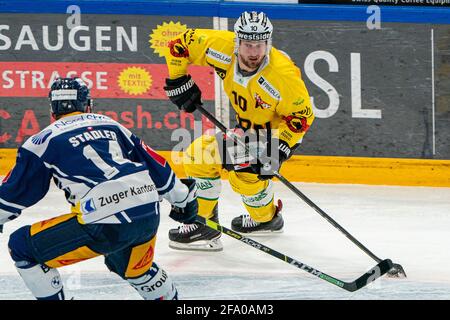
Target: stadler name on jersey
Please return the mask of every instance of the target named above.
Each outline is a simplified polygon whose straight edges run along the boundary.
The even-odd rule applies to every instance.
[[[74,148],[75,147],[79,146],[80,144],[90,140],[103,139],[116,140],[117,142],[117,136],[115,132],[108,130],[89,130],[89,127],[88,129],[89,131],[84,132],[80,134],[78,134],[68,139]]]

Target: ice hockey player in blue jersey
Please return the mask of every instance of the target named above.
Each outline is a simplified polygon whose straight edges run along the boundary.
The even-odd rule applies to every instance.
[[[64,193],[72,208],[70,213],[22,227],[11,234],[8,244],[11,256],[20,275],[33,295],[38,299],[55,300],[64,299],[64,291],[58,268],[101,255],[105,256],[105,265],[112,271],[131,284],[144,299],[177,299],[177,291],[171,279],[165,271],[153,261],[157,231],[160,219],[160,201],[166,198],[172,205],[169,216],[178,222],[193,223],[197,214],[198,206],[194,180],[177,178],[167,162],[140,139],[118,123],[106,116],[93,113],[89,89],[80,78],[60,78],[53,82],[49,96],[54,122],[39,133],[29,138],[18,150],[16,164],[0,186],[0,226],[18,217],[24,209],[36,203],[46,195],[52,179]]]

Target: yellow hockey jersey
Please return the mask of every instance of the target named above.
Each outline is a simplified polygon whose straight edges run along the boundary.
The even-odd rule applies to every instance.
[[[234,33],[229,31],[202,29],[189,29],[169,42],[169,51],[166,57],[170,78],[174,79],[187,74],[188,65],[212,66],[223,81],[224,89],[236,113],[237,122],[245,129],[252,128],[270,128],[273,135],[286,142],[291,147],[300,141],[314,120],[309,94],[301,77],[300,71],[286,54],[272,47],[268,56],[255,74],[244,78],[237,70],[237,58],[234,52],[235,48]]]

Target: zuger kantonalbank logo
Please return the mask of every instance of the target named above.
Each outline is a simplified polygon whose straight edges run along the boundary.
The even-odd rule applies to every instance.
[[[84,202],[83,201],[82,207],[82,211],[86,214],[88,214],[93,212],[97,210],[95,204],[94,205],[94,200],[91,198]]]
[[[111,194],[111,195],[102,196],[98,198],[100,206],[101,207],[108,206],[106,205],[113,204],[117,204],[123,200],[129,197],[133,197],[138,196],[145,193],[150,193],[156,190],[156,186],[153,184],[149,184],[151,185],[144,184],[146,185],[138,186],[130,186],[128,190],[123,191]]]

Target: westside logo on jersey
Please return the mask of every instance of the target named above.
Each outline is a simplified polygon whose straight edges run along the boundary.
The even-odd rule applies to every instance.
[[[206,56],[212,59],[221,63],[228,64],[230,64],[232,59],[231,56],[225,54],[221,52],[215,50],[211,48],[208,48],[206,51]]]
[[[278,90],[277,90],[262,76],[260,76],[258,80],[258,83],[262,89],[266,92],[273,98],[279,100],[281,100],[281,96]]]
[[[87,127],[87,131],[84,132],[76,135],[68,139],[74,148],[78,146],[82,143],[98,139],[106,139],[113,140],[117,141],[117,136],[115,132],[108,130],[102,129],[104,130],[95,130],[94,131],[92,127]]]

